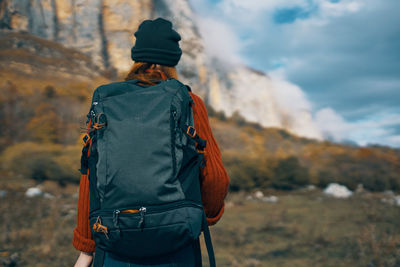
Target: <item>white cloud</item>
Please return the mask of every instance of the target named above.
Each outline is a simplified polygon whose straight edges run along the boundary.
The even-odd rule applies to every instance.
[[[332,139],[333,141],[340,142],[347,140],[353,140],[362,146],[363,146],[373,143],[378,143],[396,147],[400,147],[400,136],[393,133],[394,131],[391,127],[400,125],[400,114],[384,114],[372,116],[365,119],[352,122],[347,121],[335,111],[331,108],[324,108],[315,113],[315,121],[317,125],[322,132],[325,138]]]
[[[222,21],[216,19],[198,16],[196,19],[199,27],[200,32],[203,37],[205,44],[206,52],[209,56],[218,58],[222,60],[227,61],[234,63],[244,62],[240,55],[240,50],[242,46],[242,42],[236,34],[231,27]]]
[[[253,12],[257,13],[262,12],[274,10],[277,8],[290,6],[289,7],[297,6],[304,7],[308,6],[308,1],[306,0],[252,0],[248,1],[238,0],[225,0],[220,2],[218,6],[220,9],[227,13],[230,13],[239,9],[243,12],[243,11],[248,12]]]
[[[271,79],[271,87],[267,88],[273,93],[273,99],[279,106],[279,110],[284,114],[288,114],[292,121],[286,127],[286,129],[295,133],[301,136],[322,140],[323,136],[312,118],[312,105],[309,101],[307,96],[299,86],[290,82],[286,79],[284,70],[281,68],[269,73],[268,75]]]
[[[345,15],[349,13],[359,12],[364,5],[365,1],[361,0],[352,0],[348,1],[344,0],[337,3],[333,3],[328,1],[319,1],[319,6],[321,11],[321,15],[325,17],[337,16],[341,16]]]
[[[292,111],[294,114],[300,110],[312,111],[311,103],[308,100],[306,95],[301,88],[297,85],[292,83],[287,80],[286,75],[282,68],[268,73],[271,78],[273,85],[272,90],[274,90],[274,94],[277,100],[281,105],[287,109]]]
[[[326,138],[332,139],[339,142],[347,138],[347,134],[355,129],[351,124],[347,123],[344,119],[331,108],[324,108],[315,113],[315,122]]]
[[[330,22],[332,22],[332,19],[344,16],[361,11],[365,4],[366,0],[343,0],[339,2],[333,3],[329,1],[325,0],[318,0],[314,2],[319,6],[318,12],[312,15],[309,19],[305,20],[296,20],[295,24],[297,24],[301,27],[305,28],[314,27],[321,27],[329,25]]]
[[[297,7],[302,8],[305,10],[309,10],[318,7],[307,20],[297,20],[294,22],[300,24],[304,23],[312,25],[324,25],[328,22],[330,17],[337,17],[360,11],[367,0],[343,0],[334,3],[328,0],[258,0],[252,0],[248,1],[238,0],[224,0],[219,3],[216,6],[219,12],[229,19],[233,19],[250,25],[258,21],[263,17],[270,16],[278,9],[283,8],[290,8]]]
[[[391,144],[395,146],[400,148],[400,135],[393,135],[395,136],[390,136],[386,137],[384,141],[385,141],[386,144]]]

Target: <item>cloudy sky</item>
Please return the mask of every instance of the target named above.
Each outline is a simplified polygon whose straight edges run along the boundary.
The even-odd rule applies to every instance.
[[[235,62],[239,61],[270,74],[279,76],[300,87],[312,104],[312,113],[314,120],[327,138],[336,141],[352,140],[360,145],[379,144],[400,147],[400,0],[219,0],[189,0],[197,14],[196,18],[210,54]]]

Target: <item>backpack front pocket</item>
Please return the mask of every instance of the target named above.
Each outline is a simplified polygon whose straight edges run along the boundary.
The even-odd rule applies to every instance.
[[[95,213],[91,217],[91,225],[94,225],[100,216],[103,226],[107,227],[107,232],[100,232],[93,231],[96,244],[105,250],[124,258],[136,259],[162,256],[173,252],[187,245],[191,242],[198,238],[201,232],[201,224],[203,211],[201,205],[185,201],[181,202],[167,204],[155,206],[149,206],[145,209],[136,207],[127,212],[123,209],[116,211],[98,213],[96,218]]]
[[[117,230],[110,230],[110,241],[112,253],[114,253],[122,257],[131,258],[141,258],[162,256],[173,252],[181,248],[190,243],[194,239],[190,238],[192,234],[188,223],[183,222],[173,224],[154,227],[145,227],[142,229],[122,229],[118,234]]]

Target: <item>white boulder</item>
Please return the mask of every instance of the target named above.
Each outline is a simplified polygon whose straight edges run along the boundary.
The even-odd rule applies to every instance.
[[[277,203],[278,201],[278,197],[277,197],[273,195],[265,197],[264,197],[261,199],[265,202],[272,203]]]
[[[264,195],[261,191],[257,191],[254,193],[254,197],[260,199],[261,199],[265,196]]]
[[[316,189],[316,186],[312,184],[308,185],[304,188],[308,191],[312,191]]]
[[[28,189],[25,194],[26,197],[32,197],[41,196],[43,193],[41,189],[36,187],[32,187]]]
[[[395,203],[397,206],[400,206],[400,195],[398,195],[394,197]]]
[[[346,198],[350,197],[353,193],[353,192],[349,190],[346,186],[335,183],[331,183],[323,190],[324,194],[337,198]]]
[[[43,194],[43,197],[49,199],[54,199],[55,197],[55,196],[51,194],[46,192],[46,193]]]

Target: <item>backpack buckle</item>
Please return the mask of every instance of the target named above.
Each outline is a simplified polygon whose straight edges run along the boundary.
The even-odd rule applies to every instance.
[[[195,128],[189,125],[186,132],[191,138],[194,138],[196,135],[197,134]]]
[[[93,230],[96,232],[100,233],[104,233],[107,239],[109,239],[108,234],[108,227],[101,224],[101,221],[100,216],[98,216],[96,221],[93,225]]]
[[[93,230],[97,232],[100,232],[107,233],[108,231],[106,226],[99,224],[101,223],[96,222],[93,226]]]
[[[89,134],[87,132],[83,138],[82,137],[83,145],[86,147],[89,143],[91,138]]]
[[[95,115],[94,119],[94,123],[92,127],[97,130],[105,127],[107,122],[107,119],[104,113],[99,113]]]
[[[197,152],[200,153],[204,154],[205,156],[207,154],[205,150],[203,150],[197,149]]]
[[[94,129],[98,130],[99,129],[103,129],[101,128],[105,127],[105,123],[95,123],[93,126]]]

